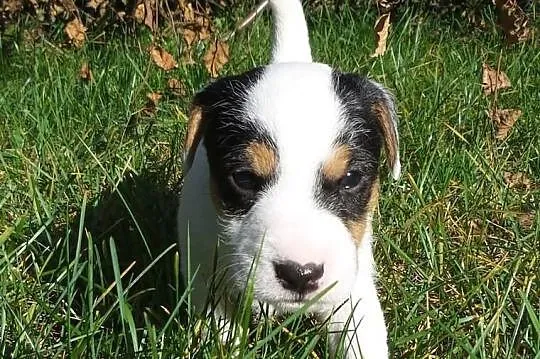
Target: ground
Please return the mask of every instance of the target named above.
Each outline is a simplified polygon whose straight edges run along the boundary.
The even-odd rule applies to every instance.
[[[0,288],[0,354],[4,357],[180,357],[190,352],[196,357],[228,357],[229,348],[221,345],[212,335],[202,339],[201,331],[210,321],[181,309],[187,298],[178,275],[175,223],[176,200],[181,181],[181,144],[190,97],[210,79],[202,63],[204,43],[192,49],[193,64],[186,60],[179,34],[168,34],[159,43],[178,60],[179,66],[167,73],[155,65],[147,51],[152,39],[149,33],[92,35],[79,50],[61,46],[56,30],[35,40],[26,23],[0,39]],[[481,30],[453,19],[403,11],[394,21],[385,55],[375,58],[369,57],[375,47],[372,28],[376,15],[371,9],[344,9],[337,13],[324,8],[311,10],[308,15],[314,58],[342,69],[367,75],[391,89],[397,99],[403,170],[401,179],[393,182],[382,167],[382,194],[376,222],[375,256],[380,275],[378,283],[388,324],[390,349],[395,358],[540,358],[540,213],[540,135],[538,127],[540,108],[540,51],[538,33],[526,42],[507,47],[494,22],[494,15],[489,8],[482,15],[486,25]],[[286,358],[325,358],[328,352],[324,329],[298,314],[280,321],[265,317],[241,342],[240,350],[247,357]],[[230,40],[230,59],[221,74],[234,74],[269,61],[270,21],[265,16]],[[482,86],[483,63],[506,72],[512,87],[485,96]],[[492,109],[520,109],[522,114],[504,139],[496,139],[497,129],[488,115]],[[81,80],[79,73],[84,62],[90,65],[94,81]],[[185,91],[167,89],[170,78],[180,80]],[[148,103],[147,94],[161,92],[163,96],[156,104]],[[231,27],[224,19],[218,27]]]

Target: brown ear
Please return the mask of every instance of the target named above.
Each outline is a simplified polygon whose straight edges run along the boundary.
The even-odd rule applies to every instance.
[[[185,136],[184,145],[184,171],[187,172],[190,168],[193,162],[197,148],[202,138],[205,127],[205,123],[203,115],[202,106],[193,103],[190,113],[189,119],[187,125],[187,131]]]
[[[385,146],[385,150],[388,166],[393,178],[397,180],[399,177],[401,172],[401,168],[399,152],[399,139],[397,127],[397,116],[394,107],[394,103],[391,96],[384,90],[384,97],[372,104],[372,109],[378,120],[384,138]]]

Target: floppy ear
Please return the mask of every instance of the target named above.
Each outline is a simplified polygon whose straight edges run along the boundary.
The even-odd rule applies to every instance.
[[[399,138],[397,126],[397,113],[396,115],[393,96],[385,89],[381,86],[377,84],[377,86],[382,91],[382,95],[372,104],[372,110],[378,120],[382,134],[384,138],[386,158],[388,166],[393,178],[397,180],[399,177],[401,172],[401,168],[399,152]]]
[[[185,136],[184,145],[184,172],[187,172],[190,168],[193,162],[197,148],[203,136],[204,131],[206,126],[205,116],[203,114],[202,106],[194,102],[191,107],[190,112],[189,119],[187,125],[187,131]]]

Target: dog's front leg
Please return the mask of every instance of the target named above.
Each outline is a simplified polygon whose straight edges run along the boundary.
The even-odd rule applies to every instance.
[[[348,359],[358,358],[369,359],[388,359],[387,333],[382,310],[377,297],[376,289],[374,284],[371,280],[369,283],[365,283],[361,286],[357,285],[349,300],[331,316],[329,327],[331,351],[335,358],[336,351],[346,354],[343,356]],[[343,342],[342,350],[337,350]]]

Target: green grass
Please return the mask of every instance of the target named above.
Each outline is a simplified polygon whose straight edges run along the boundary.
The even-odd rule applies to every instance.
[[[181,142],[190,96],[209,80],[202,65],[180,61],[180,67],[166,74],[153,65],[146,51],[151,42],[147,33],[136,36],[91,37],[82,50],[59,47],[60,30],[32,45],[24,40],[22,25],[1,38],[0,83],[0,357],[150,357],[228,357],[231,350],[218,342],[210,319],[187,313],[180,307],[187,297],[179,281],[175,228],[175,210],[181,175]],[[393,27],[388,52],[380,59],[369,58],[374,46],[371,29],[375,13],[345,8],[338,16],[326,9],[310,11],[309,18],[315,58],[343,69],[369,75],[389,87],[397,95],[400,123],[403,176],[397,183],[385,179],[375,231],[378,238],[375,248],[381,298],[388,322],[390,347],[394,357],[421,358],[540,358],[540,134],[538,130],[540,107],[540,49],[538,37],[523,45],[505,46],[488,9],[483,15],[488,25],[485,31],[471,29],[448,20],[403,12]],[[282,322],[266,317],[242,339],[241,350],[245,357],[291,358],[322,358],[328,354],[324,331],[316,323],[298,318],[300,313]],[[484,96],[480,85],[482,62],[501,66],[511,79],[513,87],[498,94],[497,103],[501,108],[519,108],[524,112],[505,141],[494,140],[494,128],[485,112],[495,100]],[[228,75],[269,61],[270,20],[266,16],[232,40]],[[502,177],[505,171],[525,173],[534,184],[528,188],[509,188]],[[166,92],[154,115],[143,113],[147,92]],[[165,91],[168,78],[182,79],[188,89],[186,96],[177,97]],[[92,84],[78,80],[78,72],[84,60],[90,63],[95,79]],[[181,60],[180,38],[169,37],[163,45]],[[521,213],[534,213],[531,226],[519,222]],[[205,45],[194,48],[194,59],[201,60]],[[202,337],[203,327],[209,327],[210,336]]]

